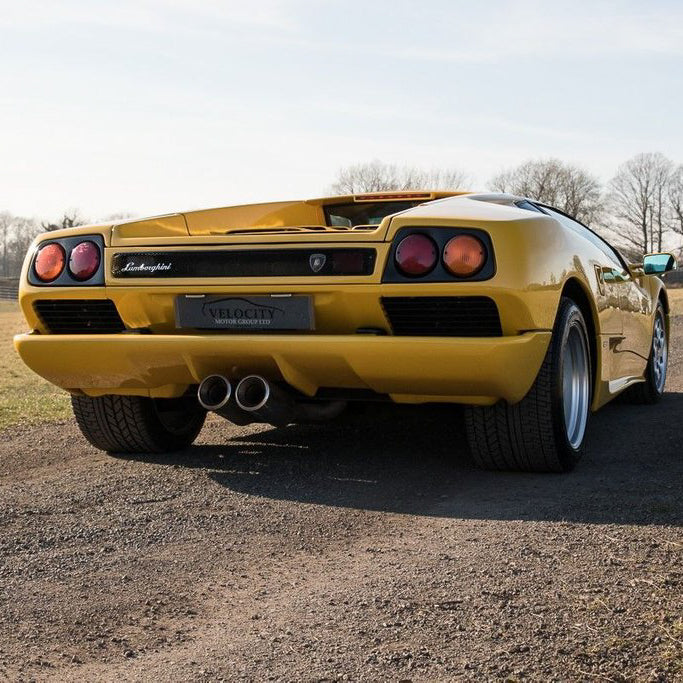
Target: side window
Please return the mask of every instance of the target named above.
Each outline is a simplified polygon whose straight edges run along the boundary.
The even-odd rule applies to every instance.
[[[564,225],[588,240],[596,246],[612,261],[622,270],[626,270],[626,265],[621,257],[616,250],[598,235],[587,227],[562,213],[549,207],[543,205],[542,208],[550,215]]]
[[[545,211],[531,202],[527,200],[522,200],[514,203],[519,208],[536,212],[541,213],[545,213]]]

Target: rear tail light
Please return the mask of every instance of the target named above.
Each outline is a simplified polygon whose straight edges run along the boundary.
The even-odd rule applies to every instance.
[[[75,279],[83,281],[92,277],[98,270],[100,263],[100,253],[99,249],[95,243],[91,241],[84,241],[75,246],[71,251],[69,259],[69,272]]]
[[[63,272],[66,261],[65,249],[60,245],[56,243],[49,243],[39,249],[34,262],[34,269],[36,277],[43,282],[50,282],[56,279]]]
[[[487,254],[486,248],[481,240],[471,235],[460,235],[451,239],[445,246],[443,256],[443,262],[446,269],[452,274],[458,277],[469,277],[475,275],[482,269],[486,262]]]
[[[433,240],[424,234],[416,233],[404,238],[398,245],[395,255],[396,264],[399,270],[404,274],[410,276],[420,276],[425,275],[431,271],[437,263],[438,259],[438,250]]]

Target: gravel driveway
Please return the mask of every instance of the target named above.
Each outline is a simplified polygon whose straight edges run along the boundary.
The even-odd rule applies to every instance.
[[[666,399],[657,407],[608,406],[592,419],[587,454],[576,472],[568,475],[493,474],[474,471],[467,463],[460,415],[456,410],[388,408],[321,427],[232,427],[217,418],[209,420],[197,447],[168,459],[129,459],[106,456],[87,445],[72,422],[0,433],[0,679],[109,680],[499,680],[683,681],[683,356],[676,343],[683,335],[683,318],[677,318]]]

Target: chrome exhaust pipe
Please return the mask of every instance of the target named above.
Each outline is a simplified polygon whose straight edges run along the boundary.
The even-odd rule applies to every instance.
[[[198,386],[197,396],[199,404],[208,411],[214,412],[237,425],[243,426],[250,424],[255,421],[249,414],[239,408],[234,401],[233,391],[231,382],[223,375],[208,375]]]
[[[346,407],[346,401],[314,402],[305,402],[297,399],[291,392],[269,382],[260,375],[249,375],[238,383],[235,390],[235,403],[241,410],[254,416],[254,421],[264,422],[277,426],[284,426],[293,422],[318,422],[337,417]]]
[[[198,388],[197,397],[200,405],[208,411],[217,411],[227,405],[232,395],[232,386],[229,380],[225,376],[214,374],[216,375],[210,375],[203,379]]]
[[[271,386],[269,382],[259,375],[249,375],[241,380],[237,385],[235,393],[235,399],[238,406],[242,409],[248,412],[253,412],[258,410],[264,406],[270,398],[271,394]]]
[[[290,394],[275,386],[259,375],[249,375],[239,382],[235,390],[235,400],[238,407],[251,414],[260,421],[277,426],[284,426],[293,420],[295,415],[294,410],[295,404]]]

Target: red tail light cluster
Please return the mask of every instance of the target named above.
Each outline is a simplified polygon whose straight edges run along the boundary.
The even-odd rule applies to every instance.
[[[101,257],[101,249],[96,242],[89,240],[80,240],[72,238],[66,238],[59,241],[49,242],[38,248],[33,264],[33,274],[36,280],[35,284],[41,283],[48,284],[60,279],[56,284],[68,284],[69,279],[84,283],[94,277],[100,269]],[[67,281],[63,281],[61,277],[64,273],[68,274]]]
[[[436,245],[431,238],[423,234],[415,233],[404,238],[399,244],[397,248],[395,257],[398,268],[406,275],[413,276],[421,276],[430,272],[434,267],[438,260],[438,250]]]
[[[82,281],[89,279],[97,272],[100,262],[100,252],[98,247],[91,241],[83,241],[72,249],[69,260],[69,270],[71,275],[76,279]]]
[[[65,249],[60,245],[56,243],[49,243],[41,248],[37,253],[34,264],[35,273],[39,280],[46,283],[55,280],[63,272],[66,261]]]
[[[464,234],[456,236],[449,240],[443,249],[441,256],[444,268],[452,275],[462,278],[471,277],[480,272],[486,263],[488,255],[486,247],[480,239],[472,235]],[[396,265],[399,271],[407,276],[418,277],[426,275],[434,269],[439,259],[439,250],[434,240],[430,237],[422,233],[414,233],[401,240],[396,249],[395,256]]]

